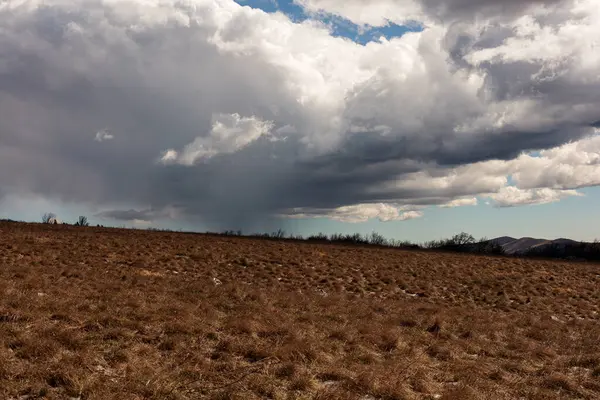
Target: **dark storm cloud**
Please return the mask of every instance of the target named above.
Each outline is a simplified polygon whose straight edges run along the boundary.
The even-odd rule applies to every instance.
[[[515,158],[524,151],[549,149],[569,141],[579,139],[589,133],[588,125],[581,127],[568,125],[557,127],[548,131],[538,131],[510,130],[491,132],[485,135],[475,135],[467,138],[458,136],[448,132],[422,137],[385,136],[381,137],[369,133],[352,135],[335,154],[310,163],[317,173],[319,165],[328,167],[332,173],[326,179],[344,179],[349,177],[352,181],[363,185],[377,177],[384,178],[425,169],[433,165],[450,167],[490,160],[509,160]]]

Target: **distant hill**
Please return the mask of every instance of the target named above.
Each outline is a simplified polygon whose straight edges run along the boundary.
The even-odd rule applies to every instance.
[[[496,238],[489,241],[491,243],[497,244],[501,246],[503,246],[508,243],[516,241],[517,239],[512,237],[506,236],[501,236],[503,237]]]
[[[505,253],[509,255],[517,254],[521,254],[527,252],[530,248],[546,244],[551,242],[545,239],[538,239],[529,237],[525,237],[501,244],[501,245]]]
[[[580,242],[570,239],[561,238],[556,240],[546,241],[532,246],[527,250],[532,251],[542,251],[547,248],[551,247],[556,248],[565,248],[582,244],[584,242]]]
[[[596,243],[580,242],[574,240],[563,238],[552,240],[542,239],[527,237],[517,239],[512,237],[503,236],[485,242],[501,247],[503,253],[507,255],[540,257],[559,258],[576,259],[595,260],[600,259],[600,244]]]
[[[505,254],[510,255],[522,255],[533,251],[540,252],[548,248],[563,248],[576,245],[582,243],[569,239],[562,238],[554,240],[541,239],[526,237],[517,239],[505,236],[490,240],[490,242],[501,246]]]

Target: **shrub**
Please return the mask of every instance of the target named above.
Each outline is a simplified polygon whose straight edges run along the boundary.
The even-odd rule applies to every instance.
[[[385,246],[389,245],[389,243],[387,239],[382,235],[376,232],[373,232],[370,237],[369,240],[369,244],[374,245],[381,246]]]
[[[306,239],[309,241],[329,242],[329,238],[326,234],[322,233],[317,233],[319,234],[311,235]]]

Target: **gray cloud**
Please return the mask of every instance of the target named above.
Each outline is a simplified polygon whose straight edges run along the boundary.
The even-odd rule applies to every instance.
[[[132,221],[136,220],[150,222],[160,217],[160,214],[155,211],[150,209],[144,210],[138,210],[130,209],[128,210],[114,210],[104,211],[97,214],[94,216],[104,219],[109,219],[121,221]]]
[[[421,33],[365,47],[329,36],[328,31],[225,2],[204,2],[187,6],[174,0],[153,8],[138,0],[56,2],[49,6],[30,0],[23,6],[12,0],[0,12],[6,28],[0,38],[0,187],[13,193],[29,192],[110,209],[99,216],[120,220],[147,220],[174,216],[165,210],[177,209],[177,217],[201,221],[215,228],[253,228],[275,215],[299,208],[341,219],[363,220],[360,212],[386,220],[407,219],[387,207],[457,204],[456,199],[500,192],[513,171],[508,167],[499,174],[477,170],[467,179],[449,179],[462,167],[497,159],[508,165],[524,151],[552,148],[590,135],[600,119],[598,66],[590,46],[599,13],[590,7],[587,18],[561,10],[531,16],[531,23],[494,18],[496,6],[489,5],[490,24],[474,24],[466,18],[450,25],[433,25]],[[445,11],[434,1],[423,4],[439,13],[456,12],[455,18],[485,2],[458,1]],[[118,139],[100,145],[90,140],[90,135],[108,126]],[[548,192],[530,196],[510,192],[522,205],[546,200]],[[539,46],[559,50],[523,53],[532,39]],[[549,33],[542,26],[565,27],[580,28]],[[518,15],[521,6],[512,1],[505,6]],[[559,182],[565,189],[573,178],[563,174]],[[137,209],[120,211],[119,204],[133,204]],[[426,186],[413,183],[415,176],[425,177]],[[530,182],[553,182],[552,176]],[[587,179],[579,187],[595,183]]]
[[[529,7],[542,5],[543,6],[553,6],[570,3],[572,0],[505,0],[501,1],[491,0],[421,0],[420,2],[426,13],[442,20],[471,18],[477,15],[492,16],[502,16],[519,14],[525,12]]]
[[[478,18],[497,18],[504,19],[527,13],[533,7],[558,7],[572,4],[572,0],[505,0],[501,1],[493,0],[368,0],[295,0],[295,2],[303,7],[309,12],[316,13],[323,12],[341,16],[359,25],[366,25],[379,26],[386,25],[389,21],[400,24],[415,21],[425,22],[429,24],[438,23],[448,24]]]

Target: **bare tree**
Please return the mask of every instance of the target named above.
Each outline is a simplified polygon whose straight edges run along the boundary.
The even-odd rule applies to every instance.
[[[55,223],[56,223],[56,215],[53,213],[45,213],[42,217],[42,222],[46,224]]]
[[[368,239],[369,244],[380,246],[385,246],[389,244],[388,240],[382,235],[376,232],[372,232],[369,238]]]
[[[77,226],[89,226],[89,223],[87,217],[83,216],[79,216],[78,221],[74,224]]]

